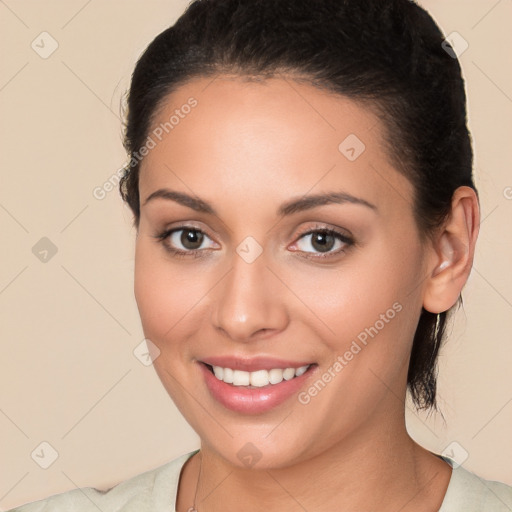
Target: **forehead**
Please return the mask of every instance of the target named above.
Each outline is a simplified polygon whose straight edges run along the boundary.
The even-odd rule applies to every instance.
[[[221,190],[235,197],[244,197],[250,189],[252,197],[261,196],[278,199],[341,187],[352,193],[362,195],[369,201],[377,205],[394,196],[412,197],[411,184],[393,168],[383,143],[383,125],[371,110],[352,100],[285,77],[254,81],[230,76],[198,77],[182,86],[168,96],[155,117],[149,135],[153,140],[152,148],[142,162],[140,184],[141,200],[158,187],[191,188],[202,197],[213,197],[214,192]]]

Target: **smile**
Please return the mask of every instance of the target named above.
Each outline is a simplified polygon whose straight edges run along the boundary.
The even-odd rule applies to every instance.
[[[249,415],[260,414],[271,411],[287,401],[306,387],[309,380],[318,370],[318,364],[301,362],[299,364],[288,361],[272,359],[256,359],[249,361],[231,358],[212,358],[205,361],[197,361],[203,381],[210,395],[216,403],[234,412]]]

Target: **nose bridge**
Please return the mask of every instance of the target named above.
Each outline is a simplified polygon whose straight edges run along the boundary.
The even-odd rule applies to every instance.
[[[231,269],[222,281],[215,297],[213,316],[213,322],[216,327],[222,329],[230,338],[240,341],[247,341],[256,333],[263,330],[280,330],[285,327],[287,318],[285,305],[282,301],[282,292],[279,288],[280,284],[267,267],[268,259],[260,247],[255,245],[254,241],[246,239],[237,247],[232,259],[232,265]]]

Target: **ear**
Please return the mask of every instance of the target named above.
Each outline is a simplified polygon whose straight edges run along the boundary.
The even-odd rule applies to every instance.
[[[478,198],[475,191],[471,188],[466,186],[460,186],[454,193],[452,199],[451,214],[438,233],[432,247],[431,253],[428,259],[428,276],[425,282],[423,300],[423,308],[433,313],[439,313],[449,310],[456,302],[469,276],[473,262],[476,241],[478,236],[480,221],[480,215]]]

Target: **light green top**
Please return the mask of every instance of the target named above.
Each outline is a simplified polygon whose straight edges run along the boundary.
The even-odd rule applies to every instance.
[[[91,488],[75,489],[18,507],[7,512],[96,512],[100,511],[105,512],[175,512],[175,502],[181,469],[186,461],[197,452],[197,450],[181,456],[161,466],[133,477],[104,492]],[[454,467],[455,463],[447,457],[442,457],[453,468],[446,494],[439,512],[512,512],[512,487],[499,482],[485,480],[468,471],[461,466]]]

